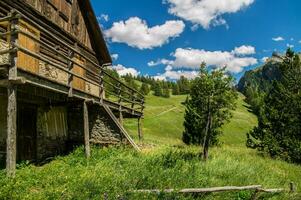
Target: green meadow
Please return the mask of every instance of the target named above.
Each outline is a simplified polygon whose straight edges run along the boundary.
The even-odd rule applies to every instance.
[[[4,171],[0,171],[0,199],[222,199],[235,199],[239,200],[252,198],[252,191],[232,192],[213,194],[205,194],[198,196],[183,196],[175,193],[167,194],[141,194],[133,193],[133,190],[142,189],[166,189],[171,188],[175,189],[209,187],[232,185],[237,186],[260,184],[266,188],[288,188],[290,182],[294,182],[297,186],[299,193],[301,188],[301,167],[287,162],[272,159],[245,147],[246,134],[252,127],[256,126],[257,118],[248,110],[248,106],[244,102],[241,94],[237,102],[237,108],[233,113],[233,119],[223,127],[223,133],[220,146],[210,149],[210,158],[206,163],[200,160],[200,146],[185,146],[181,141],[183,126],[184,108],[182,104],[187,96],[173,96],[168,99],[148,95],[146,101],[145,117],[143,121],[144,141],[138,141],[136,128],[137,120],[125,120],[125,127],[137,142],[142,149],[142,152],[137,152],[128,147],[117,147],[103,148],[93,147],[91,158],[87,160],[84,156],[83,146],[67,156],[57,157],[54,161],[42,166],[35,166],[24,163],[18,166],[16,179],[7,179]],[[285,194],[261,194],[258,199],[301,199],[299,194],[284,193]]]

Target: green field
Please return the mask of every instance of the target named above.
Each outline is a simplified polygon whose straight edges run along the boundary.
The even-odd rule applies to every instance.
[[[184,128],[183,129],[183,124],[185,108],[182,104],[186,100],[186,95],[172,96],[169,98],[156,97],[152,95],[146,96],[146,103],[145,116],[143,123],[144,142],[148,144],[159,145],[176,145],[182,143],[181,139]],[[244,101],[243,95],[239,94],[239,97],[237,101],[237,109],[233,113],[233,119],[223,127],[223,134],[220,139],[224,145],[239,146],[245,146],[246,137],[246,133],[254,127],[257,123],[257,119],[255,115],[248,111],[248,105]],[[124,125],[133,138],[137,139],[137,120],[133,120],[126,120]]]
[[[144,143],[145,143],[157,146],[158,145],[164,145],[181,144],[181,138],[183,130],[184,108],[182,104],[187,97],[183,95],[179,96],[173,96],[170,98],[156,97],[152,95],[146,96],[146,103],[145,116],[143,122],[143,127]],[[125,127],[132,136],[133,138],[137,139],[137,120],[131,120],[125,120]]]
[[[5,177],[5,172],[0,170],[0,199],[104,199],[104,194],[108,195],[108,199],[117,199],[121,196],[125,199],[227,199],[235,199],[239,200],[251,198],[253,192],[234,192],[215,194],[208,194],[200,196],[180,196],[175,194],[163,195],[151,194],[145,195],[133,194],[131,190],[140,189],[193,188],[232,185],[239,186],[260,184],[267,188],[288,188],[289,182],[293,182],[297,185],[299,193],[301,188],[301,170],[300,166],[269,158],[245,147],[246,134],[256,123],[256,117],[248,111],[247,105],[243,102],[243,96],[239,96],[237,109],[233,113],[233,119],[223,127],[224,134],[221,138],[221,146],[210,149],[210,156],[208,162],[204,163],[199,157],[200,147],[189,147],[182,144],[181,139],[184,109],[181,103],[185,100],[186,96],[173,96],[168,99],[151,96],[147,96],[144,124],[144,141],[139,143],[144,150],[140,153],[128,148],[106,148],[100,149],[95,146],[92,150],[92,157],[88,160],[84,158],[83,148],[79,148],[73,153],[64,157],[59,157],[52,162],[41,167],[23,164],[18,167],[16,179],[9,179]],[[274,195],[267,194],[261,195],[259,199],[301,199],[300,194],[290,194],[286,193]],[[126,120],[125,126],[137,141],[136,120]]]

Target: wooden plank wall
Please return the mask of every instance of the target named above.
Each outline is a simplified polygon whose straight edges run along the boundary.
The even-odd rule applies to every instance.
[[[26,15],[27,11],[26,7],[31,7],[67,31],[76,38],[78,39],[78,45],[73,44],[78,50],[96,63],[97,63],[97,59],[93,54],[84,20],[82,16],[76,0],[21,0],[15,8],[20,12],[20,5],[24,3],[24,14]],[[39,75],[47,78],[67,85],[68,81],[68,77],[67,73],[52,66],[36,59],[28,55],[23,54],[22,52],[18,52],[19,59],[18,60],[18,67],[33,74],[39,74]],[[64,67],[68,68],[68,64],[66,59],[59,58],[56,53],[34,42],[32,39],[20,34],[19,37],[19,42],[21,46],[35,53],[41,54],[51,61],[52,61]],[[42,31],[41,32],[34,27],[34,24],[23,22],[20,24],[21,29],[34,35],[42,41],[55,48],[66,55],[68,55],[69,49],[64,45],[54,39]],[[95,96],[99,96],[99,87],[78,78],[74,77],[74,89],[80,90]],[[99,78],[78,66],[74,65],[73,72],[94,81],[98,84]],[[91,70],[99,74],[100,69],[96,67],[79,55],[75,55],[74,60],[85,66]],[[13,6],[7,8],[0,3],[0,16],[6,16]],[[64,41],[71,45],[70,41]],[[82,46],[86,44],[86,48]],[[7,43],[0,43],[2,45]],[[50,27],[52,25],[48,23]],[[57,34],[56,36],[60,38]]]
[[[81,43],[85,45],[90,49],[92,49],[86,26],[83,18],[78,7],[77,0],[24,0],[29,4],[35,8],[38,11],[44,15],[49,19],[77,38]]]
[[[17,67],[29,72],[37,74],[39,71],[39,60],[19,51],[18,54],[18,60]],[[21,34],[19,34],[18,41],[19,45],[35,53],[39,53],[40,49],[38,44],[31,39]],[[35,28],[27,23],[23,21],[20,21],[19,26],[20,24],[20,29],[26,32],[30,33],[38,38],[40,38],[40,31],[39,31]]]

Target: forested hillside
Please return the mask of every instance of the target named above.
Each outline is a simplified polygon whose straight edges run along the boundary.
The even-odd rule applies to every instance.
[[[271,82],[274,80],[279,80],[281,76],[281,73],[279,69],[280,65],[280,60],[276,58],[273,55],[273,57],[269,59],[261,66],[253,70],[250,70],[246,72],[240,80],[237,86],[237,89],[241,92],[245,94],[247,94],[247,93],[250,88],[255,89],[259,91],[264,91],[264,92],[268,91],[271,86]]]

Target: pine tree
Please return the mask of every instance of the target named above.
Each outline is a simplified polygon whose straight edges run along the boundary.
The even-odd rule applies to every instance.
[[[174,85],[173,83],[172,90],[172,94],[175,95],[179,95],[180,94],[179,87],[177,83],[175,83]]]
[[[286,160],[298,163],[301,163],[301,95],[301,64],[299,56],[289,49],[288,50],[280,68],[282,75],[281,79],[273,82],[273,86],[264,99],[264,104],[261,112],[259,116],[259,121],[258,126],[254,128],[251,132],[247,134],[248,139],[247,144],[248,147],[257,149],[268,153],[273,157],[279,157]]]
[[[231,116],[231,112],[229,112],[235,108],[235,99],[237,98],[237,94],[233,87],[234,84],[232,75],[225,76],[225,69],[220,69],[208,72],[204,63],[201,66],[199,76],[192,81],[191,90],[189,97],[186,101],[185,123],[184,124],[185,130],[183,134],[183,141],[189,144],[202,144],[203,148],[203,156],[204,160],[208,160],[209,146],[216,144],[218,140],[217,136],[221,134],[220,128],[225,122],[229,120]]]
[[[190,90],[190,84],[188,79],[183,76],[181,76],[179,80],[177,82],[179,88],[180,94],[189,94]]]
[[[163,92],[162,94],[162,88],[160,83],[158,82],[156,82],[153,89],[154,91],[154,95],[157,96],[162,96]]]
[[[162,96],[166,98],[169,98],[170,96],[170,91],[168,87],[169,86],[165,86],[163,90],[163,92]]]
[[[140,90],[141,93],[145,95],[148,95],[150,91],[149,85],[146,83],[142,83]]]

